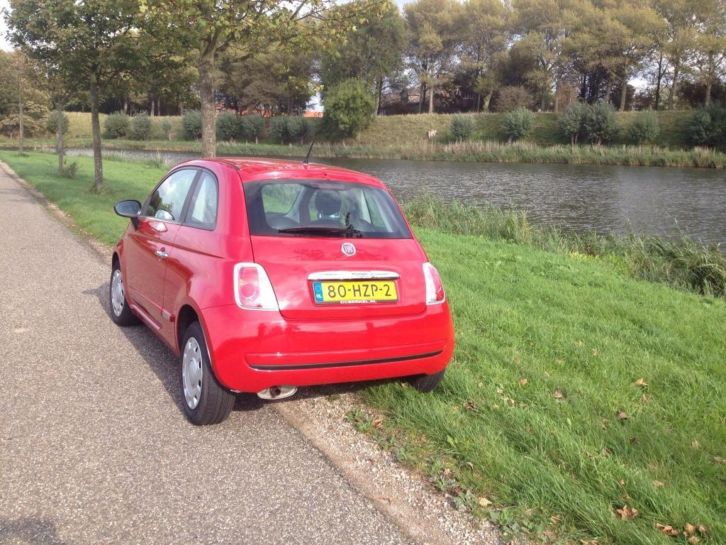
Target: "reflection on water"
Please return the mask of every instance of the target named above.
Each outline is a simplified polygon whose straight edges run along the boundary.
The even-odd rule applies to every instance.
[[[469,203],[491,203],[497,206],[526,210],[532,223],[552,225],[579,232],[594,230],[599,233],[631,233],[653,234],[670,237],[687,234],[707,242],[726,244],[726,171],[699,169],[647,168],[592,166],[508,164],[350,159],[326,159],[325,162],[370,173],[384,180],[402,202],[424,192],[436,194],[447,200],[458,200]],[[196,156],[183,153],[162,153],[161,157],[171,164]],[[137,159],[157,159],[157,152],[122,152],[125,157]],[[87,154],[91,150],[78,150],[75,152]]]

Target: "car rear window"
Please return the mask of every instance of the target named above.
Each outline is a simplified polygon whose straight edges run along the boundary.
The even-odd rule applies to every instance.
[[[244,190],[250,229],[252,235],[281,236],[307,236],[335,238],[411,238],[411,234],[396,204],[386,191],[369,185],[326,180],[275,180],[244,183]]]

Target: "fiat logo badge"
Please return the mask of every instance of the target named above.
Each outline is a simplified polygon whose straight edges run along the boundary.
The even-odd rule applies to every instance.
[[[354,256],[356,253],[356,249],[355,245],[349,242],[346,242],[342,244],[341,250],[343,254],[349,257]]]

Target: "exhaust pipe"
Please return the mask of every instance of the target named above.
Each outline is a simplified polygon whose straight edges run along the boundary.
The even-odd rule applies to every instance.
[[[261,390],[257,393],[258,397],[264,400],[279,400],[288,398],[294,395],[297,391],[297,387],[288,385],[281,385],[279,386],[275,386]]]

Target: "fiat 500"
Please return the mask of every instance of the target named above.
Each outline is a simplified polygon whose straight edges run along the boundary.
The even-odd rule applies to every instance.
[[[405,377],[418,391],[429,392],[441,381],[455,345],[452,322],[441,279],[414,236],[393,196],[381,181],[361,173],[328,166],[287,161],[236,159],[193,160],[176,166],[157,185],[143,204],[133,199],[117,202],[115,212],[130,219],[128,228],[114,249],[109,293],[112,320],[122,327],[143,321],[180,357],[183,406],[188,420],[197,425],[220,423],[231,412],[237,392],[255,393],[264,399],[280,399],[295,394],[296,387]]]

